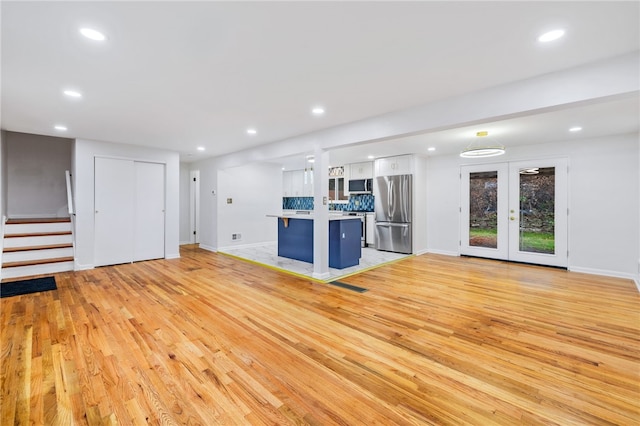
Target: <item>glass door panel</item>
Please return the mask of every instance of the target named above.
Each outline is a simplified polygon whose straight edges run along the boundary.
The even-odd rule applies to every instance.
[[[500,259],[506,259],[508,255],[507,249],[508,243],[508,224],[504,215],[500,215],[507,207],[508,188],[505,184],[509,170],[505,164],[489,164],[476,166],[463,166],[461,170],[462,188],[462,220],[460,245],[462,254]]]
[[[528,169],[519,168],[519,179],[520,201],[519,250],[525,252],[555,254],[555,167],[548,167],[542,168],[537,167]]]
[[[483,247],[496,249],[498,247],[497,240],[498,229],[497,228],[497,205],[498,183],[498,171],[488,171],[486,172],[473,172],[469,174],[469,238],[468,245],[474,247]]]
[[[566,190],[567,172],[566,159],[552,159],[532,162],[519,162],[510,164],[509,179],[510,183],[509,260],[555,266],[567,267],[567,194]]]

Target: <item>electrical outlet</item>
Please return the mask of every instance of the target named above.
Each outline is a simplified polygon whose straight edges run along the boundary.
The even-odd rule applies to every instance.
[[[241,238],[241,234],[239,233],[235,233],[237,234],[232,234],[232,240],[240,240]]]
[[[233,200],[232,202],[232,198],[227,198],[226,202],[228,203],[226,204],[232,204]]]

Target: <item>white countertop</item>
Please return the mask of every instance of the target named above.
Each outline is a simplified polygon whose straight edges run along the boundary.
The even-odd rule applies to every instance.
[[[313,220],[315,215],[311,214],[301,214],[284,212],[279,214],[267,214],[266,217],[287,218],[300,219]],[[329,221],[340,220],[346,220],[355,219],[360,220],[359,216],[351,216],[347,215],[330,213],[328,217]]]

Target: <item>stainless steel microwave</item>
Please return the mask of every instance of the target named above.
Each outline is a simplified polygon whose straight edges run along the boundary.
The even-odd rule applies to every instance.
[[[367,194],[372,192],[373,188],[373,179],[356,179],[354,180],[349,180],[348,187],[349,193],[365,193]]]

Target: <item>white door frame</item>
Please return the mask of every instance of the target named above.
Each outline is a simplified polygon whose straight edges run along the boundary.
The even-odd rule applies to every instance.
[[[460,171],[461,184],[460,233],[460,254],[465,255],[568,268],[568,160],[564,158],[549,158],[551,159],[530,160],[472,165],[462,165]],[[534,167],[555,167],[555,204],[554,227],[555,249],[553,254],[527,252],[519,250],[520,204],[519,173],[520,169]],[[497,248],[475,247],[469,245],[469,176],[472,172],[496,171],[498,175],[497,202],[497,221],[498,235]]]

